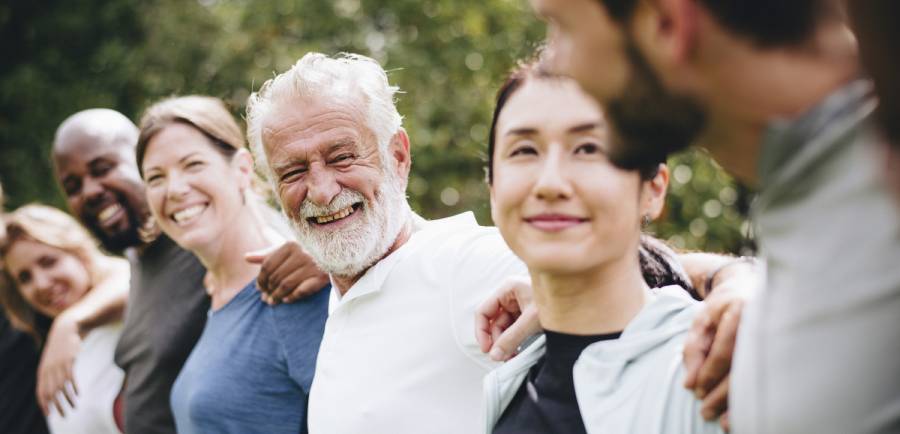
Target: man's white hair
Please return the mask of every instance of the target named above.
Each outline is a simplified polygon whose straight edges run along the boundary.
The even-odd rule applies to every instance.
[[[298,104],[304,101],[329,99],[338,102],[355,99],[363,104],[367,127],[375,137],[384,164],[388,164],[388,146],[392,137],[402,127],[402,118],[396,108],[394,97],[400,88],[390,85],[386,72],[374,59],[357,54],[343,53],[330,57],[320,53],[310,52],[305,55],[287,71],[278,75],[264,83],[260,89],[249,97],[247,109],[248,139],[258,168],[273,184],[277,183],[269,166],[263,145],[263,122],[285,104]]]

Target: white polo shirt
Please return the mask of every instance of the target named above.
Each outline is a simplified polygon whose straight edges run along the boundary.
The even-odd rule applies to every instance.
[[[527,274],[525,266],[509,249],[496,229],[478,226],[472,213],[424,223],[405,244],[369,269],[341,298],[334,289],[309,401],[308,421],[310,434],[425,434],[462,434],[479,432],[483,425],[482,382],[484,375],[496,366],[479,348],[475,339],[474,312],[479,303],[509,276]]]

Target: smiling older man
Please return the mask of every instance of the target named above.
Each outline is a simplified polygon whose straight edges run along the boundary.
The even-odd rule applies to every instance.
[[[425,221],[411,211],[404,193],[410,168],[409,140],[393,101],[397,88],[390,85],[382,68],[372,59],[356,55],[326,56],[310,52],[286,72],[267,82],[248,102],[248,134],[259,166],[268,176],[300,242],[318,264],[332,276],[334,290],[309,403],[309,432],[314,433],[466,433],[480,430],[482,376],[494,366],[477,348],[473,322],[474,310],[487,291],[497,286],[508,276],[527,273],[523,265],[513,256],[495,229],[478,226],[471,213],[435,221]]]

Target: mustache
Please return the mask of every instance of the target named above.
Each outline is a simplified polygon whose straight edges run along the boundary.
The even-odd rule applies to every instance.
[[[363,195],[355,190],[347,189],[343,189],[329,204],[324,206],[313,203],[308,197],[298,206],[296,215],[303,219],[311,218],[333,214],[348,207],[361,202],[365,205],[367,201]]]

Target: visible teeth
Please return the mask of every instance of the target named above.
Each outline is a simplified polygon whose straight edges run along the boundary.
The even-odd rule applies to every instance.
[[[205,209],[205,205],[196,205],[174,213],[172,217],[175,222],[180,223],[190,219],[201,213]]]
[[[98,219],[102,222],[104,222],[110,218],[120,210],[121,206],[118,204],[113,204],[101,210],[101,211],[98,215]]]
[[[336,220],[342,219],[346,217],[351,214],[353,210],[351,206],[330,215],[322,216],[315,217],[317,223],[322,224],[330,222]]]

